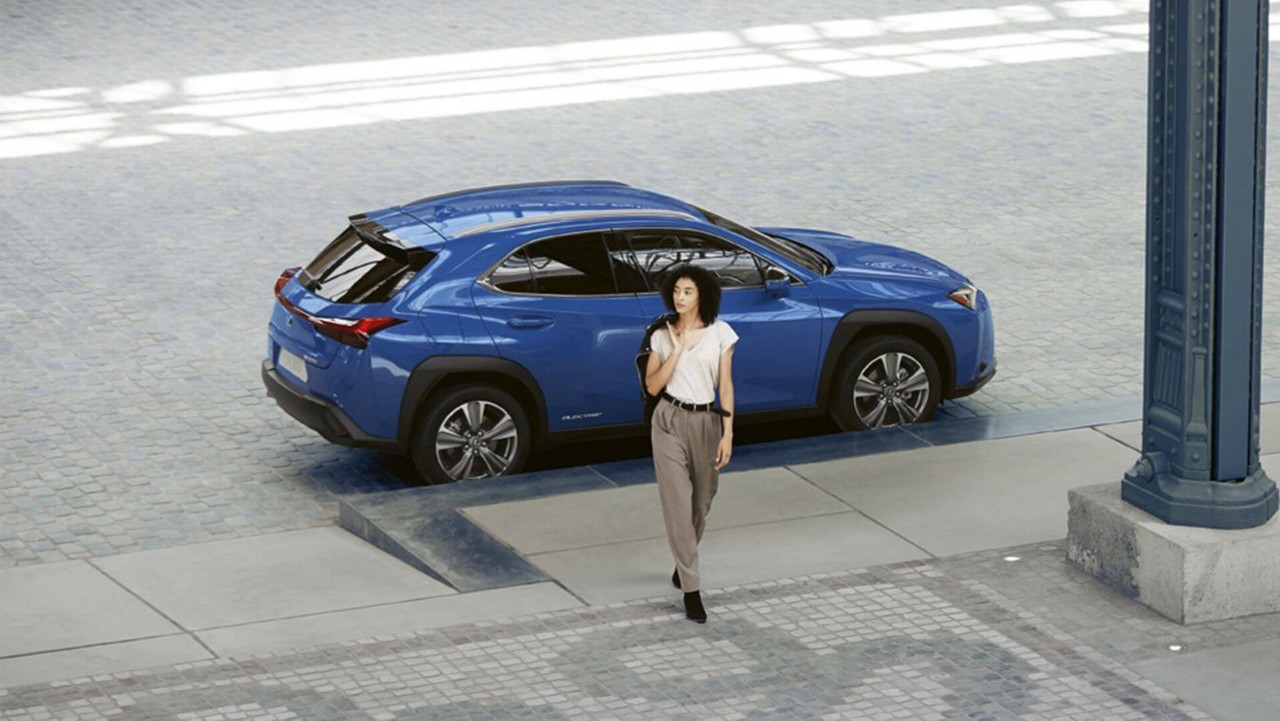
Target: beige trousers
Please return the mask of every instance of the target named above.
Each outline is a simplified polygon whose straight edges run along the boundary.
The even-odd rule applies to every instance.
[[[662,399],[653,412],[651,435],[657,484],[669,543],[684,593],[700,590],[698,546],[705,528],[705,521],[718,488],[719,472],[714,467],[715,456],[722,431],[720,415],[710,412],[684,410]]]

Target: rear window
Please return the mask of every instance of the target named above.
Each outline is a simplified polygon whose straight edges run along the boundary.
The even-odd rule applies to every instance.
[[[367,229],[359,230],[354,225],[348,227],[306,267],[300,281],[304,288],[318,296],[337,303],[378,303],[391,299],[419,272],[434,258],[434,253],[421,248],[406,248]]]

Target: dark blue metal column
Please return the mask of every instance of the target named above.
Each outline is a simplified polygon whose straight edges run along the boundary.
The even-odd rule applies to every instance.
[[[1146,316],[1143,440],[1142,455],[1121,483],[1123,499],[1171,524],[1245,529],[1263,524],[1277,512],[1277,488],[1259,464],[1260,365],[1268,4],[1266,0],[1152,0],[1150,40]]]

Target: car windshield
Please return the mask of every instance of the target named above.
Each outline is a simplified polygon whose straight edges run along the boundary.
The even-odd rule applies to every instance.
[[[801,244],[781,237],[769,235],[750,227],[742,225],[710,211],[694,206],[698,211],[704,215],[709,222],[718,227],[749,239],[805,267],[818,275],[826,275],[831,270],[829,261],[818,252]]]

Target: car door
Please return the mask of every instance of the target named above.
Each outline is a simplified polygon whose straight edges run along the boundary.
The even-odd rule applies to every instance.
[[[606,233],[589,232],[542,239],[519,248],[473,286],[472,296],[476,307],[495,342],[500,355],[525,367],[538,382],[546,401],[549,432],[640,422],[644,414],[633,360],[646,323],[635,293],[617,291],[605,243]]]
[[[821,325],[820,307],[810,289],[793,278],[789,296],[778,297],[767,292],[763,281],[767,261],[744,248],[718,236],[689,229],[666,229],[620,230],[620,236],[634,254],[636,266],[644,273],[649,291],[638,294],[646,317],[650,319],[668,311],[657,291],[668,272],[677,264],[687,262],[707,268],[717,277],[723,293],[719,317],[729,323],[740,336],[733,362],[736,410],[750,412],[813,406],[817,382]]]

